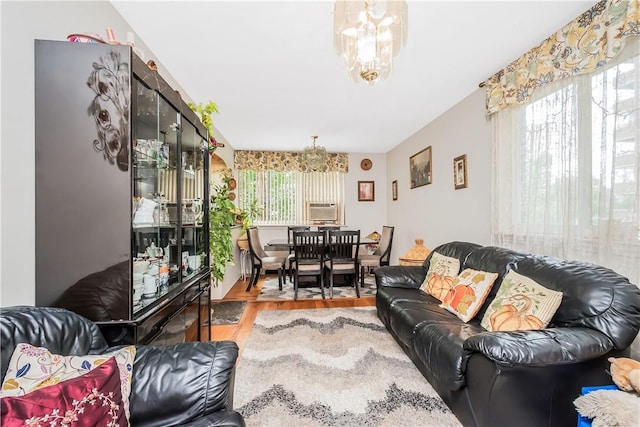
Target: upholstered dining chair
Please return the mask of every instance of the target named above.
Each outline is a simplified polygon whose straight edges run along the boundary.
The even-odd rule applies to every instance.
[[[322,299],[325,299],[323,269],[323,265],[325,257],[324,233],[319,231],[293,231],[294,260],[294,300],[297,300],[298,290],[301,276],[315,276],[321,290]]]
[[[327,259],[325,262],[325,269],[329,277],[330,297],[333,298],[334,275],[352,275],[357,297],[361,297],[358,285],[358,264],[359,266],[358,256],[360,241],[360,230],[347,230],[343,231],[337,230],[329,230],[327,233],[327,240],[326,247]]]
[[[269,256],[265,253],[259,237],[258,228],[256,227],[252,227],[247,230],[247,236],[250,255],[252,268],[251,269],[251,278],[247,287],[246,291],[250,290],[252,286],[256,286],[259,277],[262,269],[268,269],[272,270],[276,269],[278,272],[278,277],[279,289],[282,290],[282,285],[286,278],[285,271],[285,264],[286,258],[282,257],[275,257]]]
[[[394,228],[393,226],[383,226],[382,235],[379,244],[379,246],[373,254],[359,254],[360,272],[360,276],[361,284],[364,285],[365,269],[369,270],[372,268],[389,265],[390,256],[393,238]]]
[[[310,231],[311,226],[288,226],[287,228],[289,249],[289,254],[287,258],[288,265],[289,271],[289,278],[293,283],[293,267],[295,258],[294,254],[293,243],[293,231]]]

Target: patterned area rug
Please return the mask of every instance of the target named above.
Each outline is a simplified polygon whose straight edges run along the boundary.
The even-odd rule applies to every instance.
[[[260,311],[237,366],[234,407],[243,415],[248,426],[460,426],[460,423],[379,321],[374,307]]]
[[[216,325],[237,324],[240,320],[244,311],[247,301],[212,301],[211,304],[211,315],[210,313],[211,322],[205,321],[204,326],[211,324]]]
[[[259,301],[272,300],[294,300],[294,292],[293,283],[287,278],[282,290],[279,290],[277,277],[266,279],[257,300]],[[322,299],[320,288],[314,284],[310,284],[302,283],[299,287],[298,292],[298,300],[311,299]],[[359,285],[361,296],[375,296],[376,292],[375,277],[372,275],[366,275],[364,286]],[[333,294],[334,298],[357,297],[354,286],[341,286],[334,286],[334,290]],[[325,297],[330,298],[329,288],[325,285]]]

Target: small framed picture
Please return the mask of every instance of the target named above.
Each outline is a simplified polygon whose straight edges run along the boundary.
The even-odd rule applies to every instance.
[[[393,180],[395,181],[392,181],[392,200],[394,201],[398,200],[398,184],[397,180]]]
[[[432,183],[432,147],[429,146],[410,157],[410,188],[414,188],[426,185]]]
[[[458,157],[454,158],[453,162],[454,174],[454,186],[456,190],[460,189],[467,188],[467,169],[466,154]]]
[[[375,185],[374,181],[358,181],[358,201],[375,201]]]

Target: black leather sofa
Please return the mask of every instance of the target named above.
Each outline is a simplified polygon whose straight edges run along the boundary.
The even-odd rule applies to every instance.
[[[519,252],[497,247],[482,247],[473,243],[452,242],[436,247],[434,251],[460,260],[460,270],[471,268],[499,274],[490,294],[476,316],[466,325],[453,314],[440,307],[440,301],[419,289],[427,273],[431,254],[422,266],[389,266],[376,269],[377,294],[376,298],[377,314],[398,343],[465,426],[575,426],[577,417],[572,401],[580,395],[581,387],[612,383],[606,358],[628,356],[630,345],[640,330],[640,289],[625,278],[606,268],[588,263],[562,260]],[[502,332],[488,332],[480,326],[482,316],[498,290],[502,278],[510,268],[548,288],[563,292],[562,302],[547,328],[542,330]]]
[[[245,426],[244,420],[240,414],[232,410],[232,402],[236,359],[238,355],[238,345],[231,341],[191,342],[168,346],[136,346],[136,355],[134,363],[130,398],[131,426]],[[20,306],[0,309],[0,346],[1,378],[4,379],[11,356],[17,343],[28,343],[35,346],[44,347],[54,354],[67,355],[79,355],[100,354],[109,351],[107,344],[97,326],[82,316],[61,308]]]

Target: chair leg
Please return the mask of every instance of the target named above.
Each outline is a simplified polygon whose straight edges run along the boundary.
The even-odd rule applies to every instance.
[[[281,292],[283,288],[282,284],[283,280],[283,268],[279,268],[278,271],[278,275],[279,289]]]
[[[321,272],[319,276],[320,276],[320,287],[321,291],[322,299],[325,299],[324,284],[323,273]]]
[[[354,276],[354,284],[356,292],[357,297],[360,298],[360,294],[359,285],[358,280],[359,282],[358,274],[358,270],[356,266]]]
[[[365,268],[363,264],[360,268],[360,282],[362,286],[364,286],[364,282]]]

